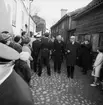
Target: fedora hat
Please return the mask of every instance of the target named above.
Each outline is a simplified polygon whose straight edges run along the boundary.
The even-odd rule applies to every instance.
[[[19,59],[19,53],[15,50],[8,46],[2,43],[0,43],[0,58],[2,59],[6,59],[3,61],[7,60],[11,60],[10,61]],[[2,62],[1,60],[0,62]]]

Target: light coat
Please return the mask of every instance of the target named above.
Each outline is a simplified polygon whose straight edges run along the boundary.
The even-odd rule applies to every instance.
[[[98,77],[100,76],[100,72],[103,62],[103,53],[99,52],[94,63],[95,73],[96,74],[93,76]]]

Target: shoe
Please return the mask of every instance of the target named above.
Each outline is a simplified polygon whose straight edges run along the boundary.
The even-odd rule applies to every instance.
[[[98,83],[96,83],[96,85],[101,85]],[[95,84],[94,81],[93,84]]]
[[[96,85],[101,85],[98,83],[96,83]]]
[[[94,84],[91,84],[89,85],[94,87],[97,86],[97,85],[93,83]]]

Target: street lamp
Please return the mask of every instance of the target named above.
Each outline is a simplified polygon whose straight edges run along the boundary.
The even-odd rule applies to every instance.
[[[28,34],[30,37],[30,22],[31,10],[31,4],[33,1],[34,0],[29,0],[29,11],[28,24]]]

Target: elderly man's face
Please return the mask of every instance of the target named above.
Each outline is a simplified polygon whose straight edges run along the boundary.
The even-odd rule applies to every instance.
[[[61,36],[57,36],[57,38],[55,38],[59,41],[61,41]]]
[[[75,38],[70,38],[70,42],[75,42]]]

